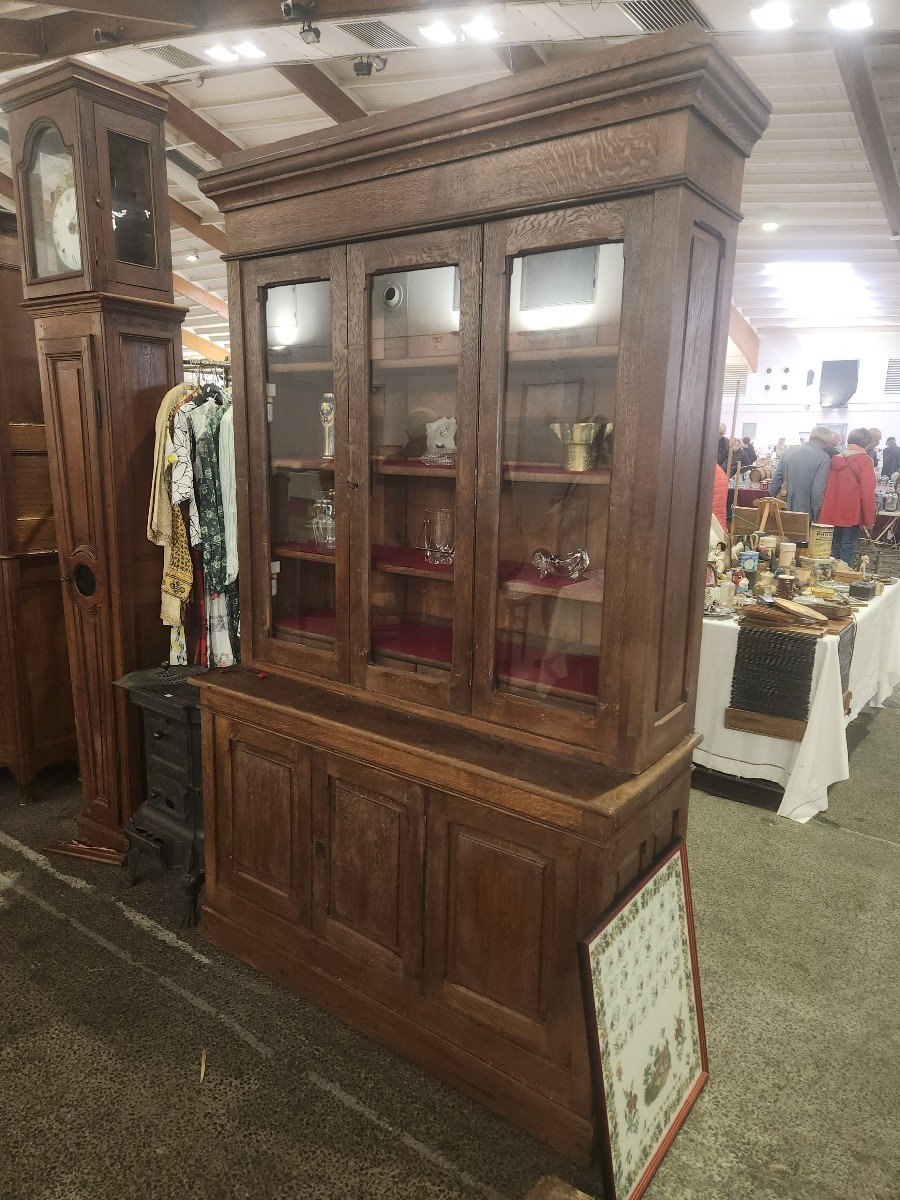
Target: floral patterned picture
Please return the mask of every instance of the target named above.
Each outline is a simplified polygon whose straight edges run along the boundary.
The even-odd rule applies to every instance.
[[[594,1067],[603,1096],[608,1134],[606,1162],[610,1200],[635,1200],[642,1195],[667,1148],[707,1078],[706,1050],[695,957],[685,843],[679,842],[623,902],[619,902],[581,947]]]

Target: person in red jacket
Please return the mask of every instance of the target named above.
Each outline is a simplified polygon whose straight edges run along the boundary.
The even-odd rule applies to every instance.
[[[715,467],[713,498],[713,514],[719,522],[724,533],[728,529],[727,509],[729,488],[726,474],[722,467],[717,463]]]
[[[819,522],[834,525],[832,556],[854,567],[861,527],[871,526],[875,519],[876,487],[875,471],[867,450],[871,432],[863,427],[852,431],[848,436],[846,449],[832,457]]]

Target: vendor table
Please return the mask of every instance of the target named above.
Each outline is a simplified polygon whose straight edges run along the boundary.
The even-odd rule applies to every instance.
[[[750,486],[738,488],[738,500],[737,502],[739,507],[753,507],[757,500],[766,498],[770,496],[768,484],[763,485],[765,486],[757,487]]]
[[[845,726],[866,706],[880,707],[900,681],[900,582],[891,586],[857,613],[857,632],[849,679],[852,697],[849,717],[844,715],[837,635],[826,635],[817,642],[807,729],[801,742],[778,739],[726,728],[723,718],[730,699],[739,628],[736,621],[703,620],[697,706],[695,724],[704,739],[694,753],[694,764],[743,779],[772,781],[785,788],[778,814],[803,823],[827,808],[827,787],[849,775]]]

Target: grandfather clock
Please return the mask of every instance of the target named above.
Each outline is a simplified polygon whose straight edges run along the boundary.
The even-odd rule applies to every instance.
[[[181,378],[180,326],[185,312],[173,303],[164,142],[165,97],[71,60],[13,81],[0,91],[0,103],[8,118],[23,253],[25,303],[35,320],[83,789],[79,834],[95,842],[123,846],[122,828],[142,797],[140,728],[114,679],[167,658],[168,634],[159,619],[162,553],[146,539],[156,414],[164,393]]]

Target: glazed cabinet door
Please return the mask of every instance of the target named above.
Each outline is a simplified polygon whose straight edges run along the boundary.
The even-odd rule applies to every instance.
[[[314,850],[313,929],[319,938],[383,978],[386,974],[401,980],[415,981],[421,976],[424,837],[424,813],[422,788],[383,771],[322,752],[315,755],[313,774],[313,840]]]
[[[639,473],[629,391],[631,360],[622,350],[629,306],[639,305],[647,290],[646,256],[638,253],[640,202],[623,202],[528,216],[485,226],[483,307],[494,319],[483,322],[479,432],[479,496],[476,577],[475,713],[485,719],[568,742],[596,745],[601,721],[609,715],[604,682],[609,656],[623,653],[617,626],[623,616],[606,566],[628,545],[630,494]]]
[[[366,689],[442,708],[468,710],[471,674],[471,628],[481,233],[477,227],[351,246],[348,255],[351,422],[351,593],[357,606],[351,624],[351,681]]]
[[[252,556],[253,616],[250,632],[252,661],[339,679],[347,679],[349,543],[345,251],[341,248],[249,263],[243,268],[248,476],[249,549]]]
[[[204,760],[212,753],[213,763],[204,762],[207,784],[211,777],[213,796],[205,807],[215,826],[207,832],[207,845],[214,843],[212,882],[221,908],[240,912],[242,921],[269,929],[264,913],[294,924],[309,925],[311,885],[310,838],[311,751],[303,744],[254,726],[215,716],[214,737],[205,741]]]

